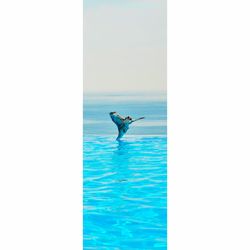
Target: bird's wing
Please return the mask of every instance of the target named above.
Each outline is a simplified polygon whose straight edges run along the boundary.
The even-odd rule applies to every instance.
[[[119,130],[119,127],[123,125],[123,122],[124,118],[117,114],[111,114],[110,116],[113,122],[117,125],[117,126]]]
[[[141,117],[137,119],[131,121],[130,123],[132,123],[139,120],[144,119],[145,119],[145,117]]]

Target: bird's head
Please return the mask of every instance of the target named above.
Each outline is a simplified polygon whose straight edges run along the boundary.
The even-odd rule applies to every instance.
[[[132,121],[132,118],[129,116],[128,116],[124,119],[131,121]]]

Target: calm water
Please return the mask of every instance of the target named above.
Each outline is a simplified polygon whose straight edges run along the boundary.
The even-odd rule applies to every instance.
[[[166,103],[164,97],[159,95],[155,96],[136,95],[132,96],[118,95],[109,95],[105,96],[88,96],[84,98],[84,214],[84,249],[117,249],[143,249],[147,250],[158,249],[166,249],[166,224],[167,204],[166,197],[167,193],[166,156]],[[133,124],[128,132],[121,141],[115,141],[117,133],[117,128],[112,122],[108,114],[111,111],[116,111],[122,115],[129,115],[135,118],[145,115],[146,119]]]

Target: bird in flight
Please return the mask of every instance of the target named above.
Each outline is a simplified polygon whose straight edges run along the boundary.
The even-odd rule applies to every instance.
[[[121,139],[123,136],[127,131],[129,129],[129,125],[136,121],[140,120],[145,118],[146,117],[141,117],[137,119],[133,120],[130,116],[128,116],[124,118],[121,116],[116,112],[111,112],[109,113],[112,120],[116,125],[118,129],[118,135],[116,139],[117,140]]]

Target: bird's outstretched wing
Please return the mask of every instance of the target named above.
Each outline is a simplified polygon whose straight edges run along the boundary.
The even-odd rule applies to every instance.
[[[118,129],[118,135],[117,140],[118,140],[123,137],[124,133],[125,135],[129,128],[129,126],[130,124],[134,122],[145,118],[146,117],[141,117],[137,119],[134,120],[129,116],[125,118],[124,118],[115,112],[110,112],[110,116],[112,120],[116,125]]]
[[[131,121],[130,124],[136,121],[143,119],[145,119],[145,117],[141,117],[137,119]]]
[[[117,125],[117,126],[119,130],[119,127],[123,125],[124,118],[120,116],[120,115],[115,112],[110,112],[110,116],[113,122]]]
[[[129,128],[129,123],[127,122],[125,122],[125,118],[124,118],[115,112],[110,112],[110,116],[112,120],[117,126],[118,130],[118,134],[117,138],[118,140],[126,133]]]

